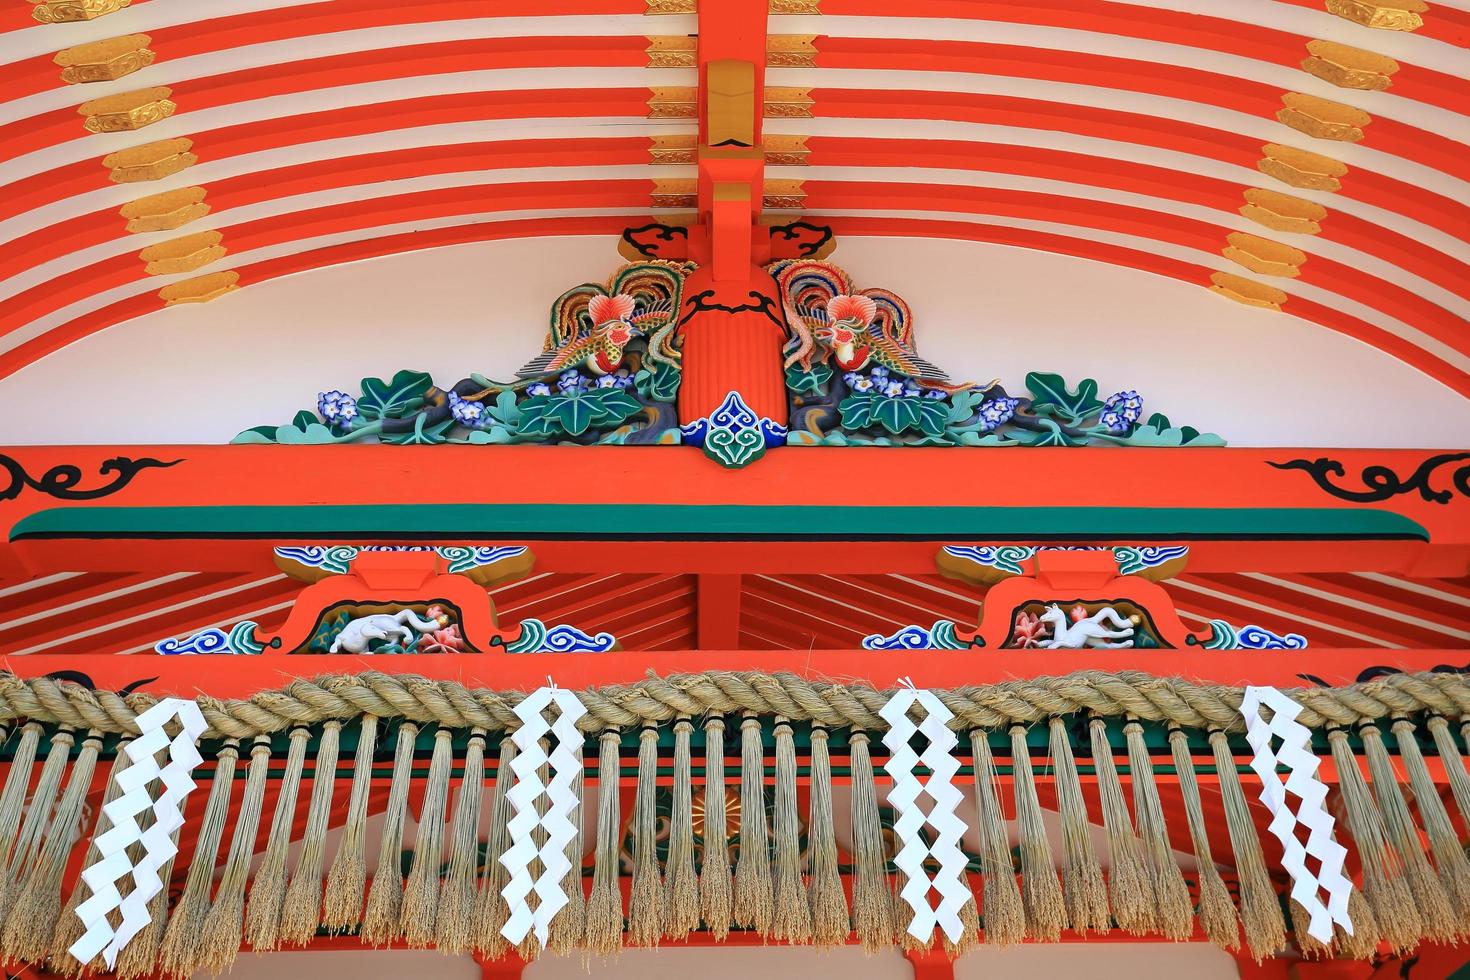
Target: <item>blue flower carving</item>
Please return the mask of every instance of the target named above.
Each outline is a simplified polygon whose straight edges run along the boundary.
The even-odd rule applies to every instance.
[[[634,379],[626,368],[619,368],[616,373],[598,377],[596,381],[596,387],[602,389],[611,388],[626,389],[633,385]]]
[[[904,382],[898,380],[894,380],[883,383],[882,390],[883,397],[893,398],[903,396],[905,392]]]
[[[580,372],[574,369],[569,369],[561,373],[557,382],[557,389],[564,394],[571,394],[575,392],[584,391],[589,388],[589,382]]]
[[[979,411],[979,424],[983,430],[988,432],[992,431],[1013,418],[1019,405],[1019,399],[1005,396],[1001,396],[987,401],[982,404]]]
[[[453,418],[460,425],[470,428],[479,428],[483,426],[486,420],[483,405],[477,401],[467,401],[453,391],[449,391],[448,400]]]
[[[870,372],[870,376],[875,383],[881,385],[887,382],[889,372],[887,368],[880,365],[871,368]]]
[[[1126,434],[1141,420],[1143,402],[1137,391],[1130,390],[1113,393],[1104,401],[1104,410],[1099,417],[1099,422],[1115,433]]]
[[[528,386],[526,390],[526,394],[531,397],[548,396],[551,392],[550,386],[542,382],[537,382]]]
[[[353,397],[339,390],[333,390],[319,393],[318,410],[321,416],[330,424],[341,429],[348,429],[358,417],[359,413],[357,402]]]

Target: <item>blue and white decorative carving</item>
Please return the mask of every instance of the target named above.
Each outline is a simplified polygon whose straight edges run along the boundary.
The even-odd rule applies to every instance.
[[[1188,556],[1188,546],[1148,546],[1144,547],[1124,546],[1111,547],[1101,546],[1043,546],[1001,545],[997,546],[944,546],[943,551],[950,556],[977,564],[1008,575],[1023,575],[1022,563],[1031,559],[1040,551],[1094,551],[1111,550],[1118,565],[1119,574],[1126,575],[1138,574]]]
[[[616,637],[607,632],[587,633],[571,625],[561,624],[548,626],[538,619],[521,620],[521,636],[505,646],[507,653],[602,653],[614,649],[617,643]]]
[[[706,455],[727,467],[736,468],[745,466],[760,458],[768,448],[785,445],[788,429],[766,417],[759,417],[743,400],[739,392],[732,390],[710,416],[680,426],[684,443],[701,447]]]
[[[927,629],[916,625],[908,625],[889,635],[873,634],[865,637],[861,644],[864,649],[897,651],[930,649],[939,650],[952,650],[969,649],[973,644],[962,641],[957,637],[955,622],[940,619]]]
[[[1209,650],[1299,650],[1308,648],[1308,640],[1300,634],[1294,633],[1278,634],[1259,626],[1249,625],[1238,628],[1223,620],[1212,620],[1209,624],[1211,638],[1203,644],[1203,648]]]
[[[331,546],[291,546],[274,548],[276,556],[306,568],[316,569],[331,574],[346,574],[359,553],[370,552],[397,551],[406,552],[433,551],[448,563],[448,573],[460,574],[526,554],[527,548],[523,546],[428,546],[424,545],[374,546],[335,545]]]
[[[215,627],[203,629],[182,640],[170,638],[159,641],[154,648],[156,653],[166,655],[222,654],[245,655],[257,655],[263,652],[264,645],[256,640],[257,622],[243,621],[231,627],[228,631]]]

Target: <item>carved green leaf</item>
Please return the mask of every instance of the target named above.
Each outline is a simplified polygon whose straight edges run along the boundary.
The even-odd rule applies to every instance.
[[[631,393],[624,389],[613,388],[595,389],[578,400],[589,403],[594,414],[593,421],[600,425],[617,425],[640,411],[643,407]]]
[[[850,395],[839,404],[839,409],[843,426],[849,429],[861,429],[873,423],[874,404],[878,399],[871,395]]]
[[[431,375],[421,372],[405,370],[397,372],[388,382],[377,378],[366,378],[361,381],[362,395],[357,401],[359,413],[367,419],[392,418],[401,418],[422,405],[425,394],[432,383]]]
[[[499,426],[492,426],[482,429],[471,431],[467,437],[466,442],[473,445],[488,444],[508,444],[514,441],[512,433],[506,428]]]
[[[1168,428],[1161,430],[1150,424],[1136,427],[1127,438],[1118,440],[1126,445],[1164,447],[1182,446],[1186,444],[1203,447],[1210,446],[1225,446],[1225,440],[1217,435],[1209,433],[1201,433],[1192,427]]]
[[[522,435],[537,437],[555,436],[559,431],[556,419],[551,413],[552,396],[537,396],[524,400],[520,406],[520,416],[517,422],[517,431]]]
[[[970,419],[979,408],[986,398],[985,393],[972,390],[965,390],[954,393],[949,400],[948,421],[952,423],[961,423]]]
[[[1043,431],[1029,432],[1021,440],[1025,446],[1077,446],[1083,444],[1082,440],[1070,435],[1054,420],[1047,418],[1040,418],[1040,422],[1044,428]]]
[[[514,426],[519,419],[520,413],[515,392],[509,389],[500,392],[493,403],[484,403],[486,412],[495,420],[507,426]]]
[[[595,400],[590,397],[569,396],[552,396],[552,406],[548,413],[564,431],[571,435],[579,435],[586,431],[599,411]]]
[[[428,425],[426,414],[420,414],[415,417],[413,430],[405,433],[384,434],[381,438],[383,442],[401,445],[431,445],[445,442],[445,434],[455,424],[452,418]]]
[[[652,401],[671,403],[676,399],[682,378],[680,370],[673,365],[663,362],[657,362],[652,369],[642,369],[635,373],[635,387],[643,397]]]
[[[1076,422],[1104,407],[1103,403],[1096,398],[1098,387],[1096,381],[1090,378],[1081,380],[1075,391],[1070,390],[1062,376],[1055,374],[1032,372],[1027,375],[1025,382],[1033,397],[1032,410],[1038,414],[1053,414],[1068,422]]]
[[[231,440],[231,444],[244,445],[274,444],[277,427],[270,425],[263,425],[249,428],[239,433]]]
[[[302,429],[292,425],[278,427],[275,431],[274,441],[283,445],[316,445],[333,443],[339,440],[329,427],[320,423],[313,423]]]
[[[785,369],[786,386],[790,392],[801,394],[824,395],[827,391],[827,386],[832,376],[832,367],[825,363],[816,363],[808,370],[802,370],[799,365],[793,364]]]
[[[942,435],[949,418],[949,409],[943,401],[927,398],[918,400],[918,424],[921,431],[928,437],[938,437]]]

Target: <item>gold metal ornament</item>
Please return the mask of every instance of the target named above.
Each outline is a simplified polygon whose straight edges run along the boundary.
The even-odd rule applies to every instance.
[[[650,154],[650,163],[656,165],[689,165],[696,163],[696,148],[697,136],[693,134],[670,134],[651,137]]]
[[[815,67],[817,62],[816,35],[769,35],[767,39],[766,54],[766,65],[772,67]]]
[[[61,77],[65,83],[74,84],[116,80],[151,65],[155,59],[155,53],[147,47],[151,40],[147,34],[132,34],[75,46],[58,52],[54,57],[54,63],[62,68]]]
[[[1313,39],[1306,44],[1310,56],[1302,62],[1302,68],[1309,73],[1339,87],[1363,90],[1386,91],[1391,85],[1391,76],[1399,70],[1398,62],[1389,57],[1331,41]]]
[[[1330,13],[1370,28],[1411,32],[1422,26],[1423,22],[1422,14],[1428,11],[1428,4],[1421,0],[1327,0],[1326,9]]]
[[[763,192],[763,207],[771,209],[800,209],[804,207],[806,197],[802,181],[789,179],[772,179],[764,181]]]
[[[653,182],[653,189],[651,195],[651,206],[655,208],[691,208],[697,206],[697,184],[694,178],[656,178]]]
[[[1305,234],[1318,234],[1321,229],[1320,222],[1327,216],[1327,209],[1310,201],[1262,188],[1248,188],[1243,193],[1246,203],[1238,209],[1240,214],[1272,230]]]
[[[697,118],[697,88],[684,86],[655,86],[650,88],[650,96],[647,102],[648,108],[648,118]]]
[[[103,158],[102,164],[111,171],[110,178],[114,183],[125,183],[158,180],[178,172],[198,162],[198,156],[191,152],[192,142],[189,138],[180,137],[128,148],[109,154]]]
[[[1348,172],[1347,166],[1341,162],[1315,153],[1279,144],[1272,143],[1262,146],[1263,158],[1256,164],[1259,170],[1292,186],[1315,190],[1334,192],[1341,188],[1340,178]]]
[[[1302,93],[1291,92],[1282,95],[1283,108],[1276,113],[1278,120],[1292,128],[1316,138],[1352,142],[1363,139],[1363,130],[1373,119],[1368,113],[1354,107]]]
[[[813,15],[820,14],[820,0],[769,0],[768,13],[776,15]]]
[[[206,189],[202,187],[188,187],[142,198],[124,205],[119,212],[127,222],[126,229],[133,233],[141,233],[173,230],[208,214],[212,208],[204,201]]]
[[[648,68],[681,68],[694,67],[696,63],[696,52],[697,38],[689,35],[669,35],[667,36],[645,36],[648,43],[646,50]]]
[[[238,288],[239,273],[232,270],[213,273],[165,286],[159,292],[159,297],[169,306],[185,303],[200,303],[207,302]]]
[[[171,89],[164,87],[155,87],[104,97],[88,101],[77,108],[78,113],[86,117],[85,128],[94,133],[110,133],[137,130],[172,116],[178,106],[170,100]]]
[[[764,94],[764,116],[768,118],[810,118],[813,114],[812,108],[814,101],[810,94],[810,88],[782,87],[766,86]]]
[[[645,0],[645,14],[650,15],[696,14],[696,5],[695,0]]]
[[[33,18],[39,22],[49,24],[88,21],[110,14],[129,6],[131,0],[45,0],[33,8]]]
[[[1300,267],[1306,260],[1306,254],[1291,246],[1244,232],[1232,232],[1227,237],[1227,244],[1222,253],[1225,257],[1254,272],[1266,275],[1293,278],[1300,275]]]
[[[1213,272],[1211,276],[1210,290],[1245,305],[1274,310],[1280,310],[1288,297],[1284,291],[1250,279],[1224,272]]]
[[[196,233],[146,247],[139,254],[139,258],[146,263],[146,272],[150,275],[167,275],[191,272],[222,258],[227,254],[227,249],[221,244],[222,236],[218,231],[211,230]]]
[[[810,151],[807,146],[808,136],[789,134],[767,134],[762,138],[766,165],[807,166]]]

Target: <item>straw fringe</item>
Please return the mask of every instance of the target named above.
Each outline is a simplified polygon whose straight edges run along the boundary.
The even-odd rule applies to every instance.
[[[850,736],[851,798],[854,853],[852,920],[855,933],[864,950],[870,954],[896,944],[897,928],[894,898],[886,872],[887,863],[869,747],[871,737],[864,731],[853,731]]]
[[[1376,726],[1367,725],[1360,731],[1372,781],[1372,787],[1389,843],[1399,854],[1405,873],[1405,877],[1424,925],[1423,936],[1431,940],[1449,942],[1461,933],[1450,899],[1422,849],[1418,831],[1414,825],[1380,731]]]
[[[593,883],[588,901],[585,944],[588,956],[607,956],[620,950],[624,922],[621,892],[618,880],[622,834],[619,793],[620,765],[620,733],[609,729],[600,735],[598,780],[599,800]]]
[[[46,826],[56,802],[62,779],[75,739],[71,731],[63,729],[51,737],[41,772],[20,826],[16,847],[0,881],[0,925],[8,920],[14,909],[18,891],[26,881],[39,854]]]
[[[450,855],[438,901],[435,944],[442,953],[453,954],[466,952],[473,947],[476,936],[476,893],[479,858],[478,834],[485,775],[484,762],[486,731],[477,727],[472,730],[466,749],[462,779],[456,796],[452,821]]]
[[[1010,729],[1014,774],[1013,778],[1019,840],[1020,865],[1022,874],[1021,888],[1026,918],[1026,934],[1035,941],[1056,941],[1066,923],[1066,906],[1040,807],[1025,729],[1017,724]]]
[[[1079,934],[1092,929],[1105,935],[1111,927],[1107,896],[1102,870],[1091,839],[1091,827],[1069,738],[1064,721],[1054,717],[1050,723],[1050,751],[1052,758],[1064,842],[1063,891],[1070,927]]]
[[[399,937],[404,883],[402,864],[403,839],[413,762],[419,726],[413,722],[403,721],[398,732],[390,789],[381,834],[378,858],[369,889],[360,934],[363,942],[373,946],[385,945]]]
[[[310,733],[305,727],[292,729],[289,740],[287,760],[267,841],[267,848],[250,890],[246,918],[245,935],[254,950],[274,950],[279,942],[287,882],[286,865],[298,795]]]
[[[327,879],[323,901],[321,925],[331,932],[340,933],[357,928],[362,920],[366,874],[365,851],[366,822],[377,736],[378,718],[372,715],[363,715],[354,758],[354,770],[347,815],[341,840]]]
[[[1213,751],[1232,849],[1241,891],[1241,915],[1247,947],[1258,962],[1275,955],[1286,948],[1286,931],[1276,891],[1270,879],[1259,839],[1240,781],[1232,751],[1224,734],[1216,730],[1209,733],[1209,741]]]
[[[500,741],[492,794],[490,822],[475,912],[476,930],[475,946],[485,957],[494,958],[505,955],[510,945],[500,932],[510,916],[502,892],[509,879],[509,874],[500,859],[510,845],[508,826],[511,807],[507,795],[514,780],[514,772],[511,765],[518,751],[512,737],[506,736]]]
[[[725,754],[725,724],[723,718],[713,717],[706,722],[705,786],[703,796],[704,817],[702,840],[702,859],[699,882],[701,916],[705,927],[717,943],[727,939],[731,923],[733,884],[729,848]]]
[[[674,724],[675,748],[670,836],[665,885],[663,934],[668,937],[679,938],[698,928],[700,919],[699,886],[695,865],[695,851],[693,827],[693,786],[691,749],[692,723],[688,718],[680,718]]]
[[[8,908],[7,895],[10,876],[7,870],[16,851],[23,808],[43,727],[31,721],[22,727],[20,740],[16,747],[3,790],[0,794],[0,920],[3,920],[3,909]]]
[[[301,850],[284,898],[279,935],[280,945],[304,946],[315,936],[322,918],[324,853],[332,800],[336,781],[342,722],[336,719],[325,722],[314,765],[313,783]]]
[[[1146,868],[1154,898],[1159,931],[1167,938],[1177,941],[1187,940],[1193,933],[1193,907],[1186,882],[1173,854],[1153,771],[1153,765],[1140,725],[1134,720],[1124,726],[1137,827],[1141,840]]]
[[[1363,873],[1363,892],[1371,908],[1382,938],[1396,953],[1410,949],[1418,944],[1424,925],[1404,876],[1402,863],[1389,846],[1381,815],[1370,794],[1348,740],[1347,733],[1340,729],[1331,729],[1328,736],[1350,833],[1356,846]]]
[[[403,898],[399,927],[410,947],[425,948],[434,944],[436,932],[448,789],[453,761],[452,731],[441,726],[437,731],[417,827],[414,855]]]
[[[794,944],[810,944],[812,936],[811,911],[802,877],[800,834],[801,830],[797,807],[796,773],[797,769],[793,731],[788,721],[778,717],[775,729],[775,786],[774,831],[775,865],[773,887],[774,909],[771,927],[772,938]]]
[[[969,732],[974,768],[975,793],[980,843],[979,854],[983,876],[983,918],[986,944],[999,947],[1020,943],[1025,937],[1025,913],[1013,863],[1006,826],[997,791],[997,773],[987,734],[979,729]]]
[[[1451,902],[1457,933],[1463,936],[1470,921],[1470,864],[1431,776],[1417,742],[1414,725],[1402,719],[1392,726],[1423,824],[1428,837],[1443,888]],[[1447,762],[1445,767],[1447,771],[1453,767]]]
[[[168,887],[163,887],[148,903],[149,923],[122,950],[116,962],[116,975],[123,980],[139,977],[151,976],[157,972],[160,946],[166,925],[169,900]],[[172,880],[172,868],[177,858],[176,854],[159,869],[159,881],[166,884]],[[145,833],[156,822],[151,808],[140,815],[139,824]],[[129,860],[135,862],[140,859],[144,848],[142,842],[131,845],[127,852]],[[154,756],[154,763],[165,764],[168,749],[161,749]],[[99,954],[90,966],[95,972],[105,967],[105,962]],[[170,839],[176,849],[182,826],[171,834]],[[121,915],[113,912],[120,924]],[[133,890],[130,886],[126,891],[129,895]]]
[[[160,950],[160,964],[164,974],[185,978],[194,972],[200,961],[203,926],[210,907],[214,870],[229,811],[230,799],[239,757],[239,743],[229,738],[219,750],[211,789],[193,854],[190,859],[184,892],[169,918]]]
[[[764,749],[760,721],[751,713],[743,718],[741,740],[742,756],[739,854],[735,870],[732,920],[738,925],[753,929],[763,936],[768,935],[774,915],[774,897],[764,782]]]
[[[663,889],[657,853],[656,775],[658,731],[652,728],[643,728],[639,738],[638,766],[633,819],[633,853],[634,865],[628,904],[628,942],[640,946],[657,946],[662,933],[663,919],[662,905]]]
[[[572,788],[577,805],[572,815],[575,831],[564,852],[570,867],[566,879],[567,903],[551,922],[548,948],[551,952],[563,955],[571,953],[580,947],[586,929],[586,906],[583,875],[584,855],[583,845],[585,775],[581,744],[574,747],[578,765]]]
[[[81,817],[86,795],[90,789],[96,761],[101,747],[101,734],[93,730],[85,737],[35,864],[20,885],[0,938],[0,952],[7,961],[43,962],[49,953],[50,942],[61,911],[61,879]]]
[[[57,920],[50,944],[49,967],[52,972],[72,976],[80,974],[84,966],[68,953],[70,948],[85,932],[81,919],[76,914],[77,907],[91,895],[91,888],[78,876],[70,897]],[[118,798],[122,791],[117,778],[130,764],[125,750],[131,739],[124,739],[116,746],[116,753],[106,781],[102,799],[81,868],[89,867],[100,859],[101,853],[96,839],[112,827],[110,818],[105,813],[106,806]],[[164,923],[158,922],[160,932]]]
[[[1239,915],[1215,863],[1203,814],[1202,805],[1187,736],[1178,727],[1171,727],[1168,736],[1196,862],[1200,893],[1198,916],[1201,927],[1209,940],[1219,948],[1231,952],[1239,950],[1241,929]]]
[[[1108,838],[1110,863],[1107,877],[1112,909],[1118,925],[1126,931],[1135,934],[1146,934],[1158,931],[1155,900],[1145,861],[1142,842],[1135,833],[1114,760],[1105,721],[1094,717],[1089,724],[1092,756],[1097,779],[1104,828]]]
[[[199,957],[199,968],[217,974],[228,968],[238,955],[242,937],[245,891],[250,863],[254,853],[270,760],[271,747],[269,737],[259,735],[252,747],[245,788],[224,870],[216,892],[215,901],[203,923]]]
[[[839,869],[839,857],[835,834],[832,794],[832,780],[828,731],[823,727],[814,725],[811,735],[811,764],[809,834],[810,852],[810,882],[808,898],[812,913],[813,942],[821,948],[843,945],[851,932],[851,923]]]
[[[1467,772],[1464,761],[1445,718],[1435,714],[1428,719],[1427,724],[1442,762],[1463,825],[1470,829],[1470,776]]]

